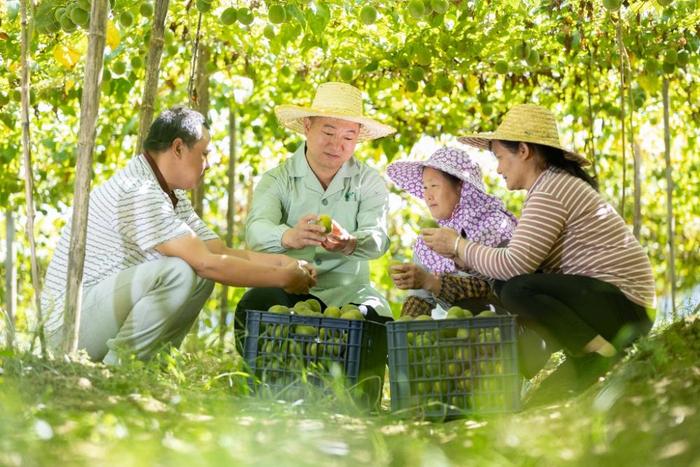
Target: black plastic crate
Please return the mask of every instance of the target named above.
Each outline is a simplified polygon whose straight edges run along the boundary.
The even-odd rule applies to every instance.
[[[330,374],[334,367],[341,370],[353,397],[364,405],[376,408],[380,404],[386,366],[387,343],[385,325],[369,321],[282,314],[248,309],[246,316],[246,337],[244,347],[244,358],[251,371],[250,383],[254,390],[264,389],[276,397],[286,399],[298,397],[306,382],[320,387],[330,380]]]
[[[519,410],[521,378],[518,367],[515,318],[511,316],[391,322],[386,325],[388,338],[389,372],[392,411],[400,414],[420,416],[431,419],[451,419],[477,413],[482,414],[509,412]]]

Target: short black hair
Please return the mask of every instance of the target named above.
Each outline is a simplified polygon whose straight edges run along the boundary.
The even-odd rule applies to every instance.
[[[198,142],[203,136],[203,128],[209,129],[209,124],[204,116],[197,111],[183,106],[177,106],[170,109],[163,111],[154,121],[151,125],[147,136],[143,143],[143,147],[144,151],[160,152],[169,148],[173,141],[178,138],[182,139],[189,148]]]

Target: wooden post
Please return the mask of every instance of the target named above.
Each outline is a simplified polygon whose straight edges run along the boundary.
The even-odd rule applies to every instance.
[[[226,219],[227,225],[225,240],[226,247],[233,248],[234,225],[235,203],[236,151],[236,110],[233,104],[229,111],[229,160],[227,168],[227,194],[228,192]],[[229,287],[223,284],[222,289],[222,297],[219,324],[219,341],[221,349],[223,350],[226,331],[226,322],[228,314],[228,297]]]
[[[618,18],[616,34],[617,41],[620,58],[619,70],[620,74],[620,84],[619,88],[620,92],[620,111],[621,133],[622,159],[622,171],[621,196],[619,209],[620,215],[624,218],[626,190],[626,162],[625,129],[625,91],[625,75],[624,54],[623,56],[624,47],[622,35],[622,18]]]
[[[669,85],[668,78],[664,76],[662,89],[663,99],[664,139],[665,172],[666,176],[667,220],[667,231],[669,255],[668,260],[668,279],[670,283],[671,298],[672,316],[675,321],[677,317],[675,300],[676,290],[675,263],[674,231],[673,194],[674,184],[672,174],[672,168],[670,154],[670,128],[669,115],[670,111],[669,94]]]
[[[195,108],[206,118],[208,114],[209,106],[209,75],[206,68],[207,63],[209,59],[210,52],[207,46],[201,45],[197,56],[196,69],[196,78],[195,91],[196,95]],[[193,207],[196,213],[201,217],[203,213],[203,203],[205,192],[205,183],[201,183],[192,191],[193,201]]]
[[[81,103],[80,125],[78,143],[78,153],[75,183],[73,213],[71,221],[71,235],[69,251],[66,298],[63,332],[63,349],[66,354],[74,354],[77,349],[81,307],[82,287],[89,202],[90,185],[97,116],[99,105],[103,60],[105,44],[105,35],[108,6],[108,0],[92,0],[88,38],[88,49]]]
[[[41,278],[36,253],[36,246],[34,236],[34,219],[35,215],[33,193],[33,175],[31,157],[30,123],[29,119],[30,95],[30,83],[28,57],[30,49],[29,44],[29,24],[27,13],[29,0],[22,0],[21,5],[21,114],[22,140],[27,217],[26,232],[30,247],[31,274],[37,321],[37,327],[36,331],[39,338],[42,355],[46,358],[46,348],[43,328],[44,322],[41,306]]]
[[[591,81],[590,77],[592,74],[592,67],[593,55],[589,48],[589,60],[588,69],[589,71],[586,76],[587,84],[587,102],[589,118],[589,136],[588,140],[589,150],[589,161],[591,164],[592,175],[597,178],[597,166],[595,154],[594,132],[595,126],[595,119],[592,104],[592,98]]]
[[[641,154],[641,150],[638,144],[634,140],[631,136],[632,150],[633,148],[634,172],[634,194],[633,217],[633,234],[638,240],[640,235],[642,218],[641,211],[641,169],[642,163]]]
[[[9,209],[5,211],[6,243],[5,274],[5,315],[7,328],[6,331],[6,345],[8,349],[12,349],[14,345],[14,320],[16,304],[16,283],[15,253],[14,246],[15,232],[13,212]]]
[[[626,49],[623,45],[622,50],[626,65],[625,70],[627,74],[628,118],[629,116],[629,142],[633,158],[633,230],[633,234],[638,240],[640,235],[641,225],[641,152],[639,147],[635,140],[634,114],[635,110],[631,84],[633,80],[632,73],[632,67]]]
[[[156,0],[152,27],[147,58],[144,90],[141,105],[139,130],[136,151],[138,153],[142,151],[142,145],[152,121],[154,112],[154,104],[158,89],[159,69],[164,43],[164,27],[169,5],[169,0]]]

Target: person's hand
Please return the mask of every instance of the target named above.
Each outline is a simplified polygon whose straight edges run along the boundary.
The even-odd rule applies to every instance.
[[[325,238],[325,231],[323,226],[317,224],[317,216],[313,214],[309,214],[300,218],[296,225],[284,232],[281,241],[283,247],[289,249],[300,249],[309,246],[317,246],[321,245]]]
[[[298,260],[298,262],[302,268],[304,268],[308,273],[313,281],[312,287],[316,284],[317,280],[317,271],[315,267],[311,264],[308,262],[304,260]]]
[[[466,263],[458,256],[454,256],[456,257],[452,258],[457,268],[463,270],[467,268],[467,267]]]
[[[287,267],[291,264],[295,264],[300,261],[299,260],[290,256],[288,256],[284,254],[275,254],[275,256],[277,260],[275,265],[281,267]]]
[[[304,294],[308,293],[309,289],[316,284],[315,273],[315,269],[304,261],[297,261],[290,264],[284,268],[287,273],[287,279],[285,285],[282,287],[285,292],[292,294]]]
[[[437,253],[447,258],[455,258],[455,242],[459,236],[455,230],[448,228],[430,228],[422,230],[423,238],[427,246]]]
[[[333,220],[332,223],[332,230],[325,238],[321,244],[322,247],[328,251],[335,252],[341,252],[346,255],[350,255],[354,251],[356,244],[356,238],[347,232],[340,224]]]
[[[390,267],[391,277],[395,285],[400,289],[424,289],[429,290],[433,285],[435,280],[435,276],[422,268],[413,263],[403,263],[401,264],[395,264]]]

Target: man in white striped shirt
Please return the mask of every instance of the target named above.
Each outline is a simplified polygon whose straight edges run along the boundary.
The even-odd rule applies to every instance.
[[[80,329],[78,345],[94,360],[116,365],[121,354],[132,353],[141,359],[148,359],[166,345],[179,346],[212,290],[214,282],[235,286],[279,287],[294,293],[306,293],[315,283],[315,270],[304,262],[280,254],[266,254],[228,248],[204,223],[194,211],[185,191],[195,188],[200,182],[207,167],[210,137],[206,120],[200,113],[183,107],[175,107],[160,114],[153,123],[145,140],[143,154],[137,156],[90,194]],[[42,306],[47,312],[46,329],[51,347],[58,348],[61,342],[71,226],[69,222],[64,229],[46,274],[45,288],[42,294]]]

